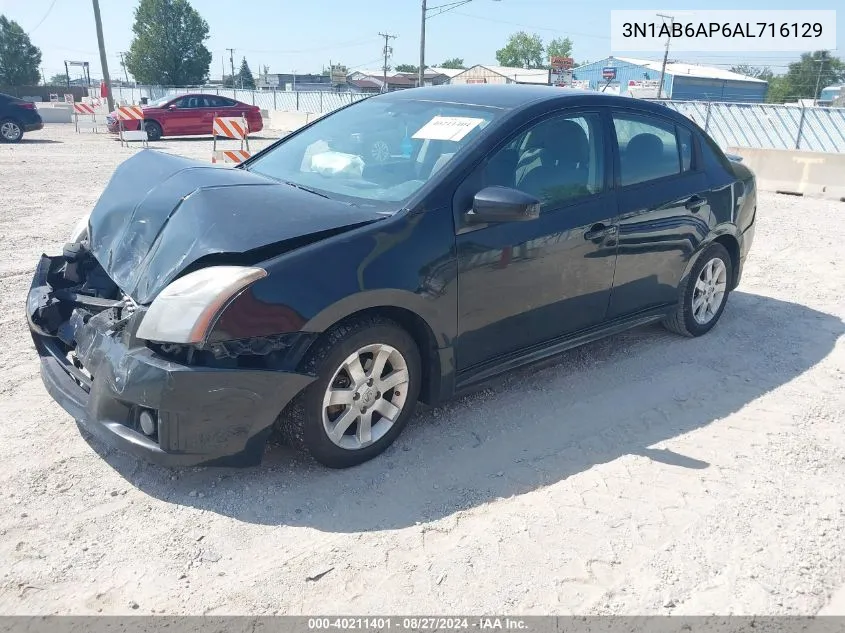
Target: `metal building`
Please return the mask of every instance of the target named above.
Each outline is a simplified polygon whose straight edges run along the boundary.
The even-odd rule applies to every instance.
[[[707,101],[757,103],[765,100],[769,82],[738,74],[725,69],[670,61],[666,66],[662,96],[677,101]],[[623,95],[652,98],[656,97],[660,77],[662,62],[624,57],[609,57],[602,60],[580,66],[573,70],[573,79],[579,82],[589,82],[590,89]]]

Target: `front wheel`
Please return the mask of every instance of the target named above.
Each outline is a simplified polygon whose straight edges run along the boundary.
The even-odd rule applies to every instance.
[[[23,135],[23,130],[19,123],[11,119],[5,119],[0,122],[0,138],[3,142],[16,143],[22,139]]]
[[[382,452],[396,439],[412,415],[419,395],[421,378],[419,351],[412,337],[395,323],[379,317],[367,317],[338,326],[326,334],[306,360],[306,371],[315,373],[319,378],[299,395],[280,419],[280,433],[290,444],[306,451],[323,465],[333,468],[345,468],[368,461]]]
[[[689,276],[680,290],[679,304],[674,312],[663,321],[664,326],[671,331],[689,337],[701,336],[711,330],[717,323],[725,307],[730,292],[729,288],[732,277],[732,260],[727,250],[720,244],[714,243],[700,255]]]
[[[161,139],[162,135],[162,130],[161,126],[158,122],[154,121],[144,121],[144,128],[147,133],[148,139],[150,141],[157,141]]]

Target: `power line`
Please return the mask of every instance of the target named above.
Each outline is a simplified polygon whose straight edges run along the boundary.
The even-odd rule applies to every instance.
[[[44,15],[38,23],[30,30],[28,34],[30,34],[40,27],[50,14],[52,11],[57,1],[58,0],[52,0],[51,4]]]

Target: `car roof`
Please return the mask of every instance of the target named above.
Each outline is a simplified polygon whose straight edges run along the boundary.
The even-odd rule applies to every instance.
[[[602,105],[633,108],[657,114],[671,115],[674,111],[661,105],[635,98],[604,94],[596,91],[584,90],[542,85],[496,84],[443,84],[445,85],[399,90],[379,95],[371,98],[379,99],[436,101],[440,102],[491,107],[510,110],[521,109],[542,102],[561,107],[569,105],[574,106],[595,106]]]

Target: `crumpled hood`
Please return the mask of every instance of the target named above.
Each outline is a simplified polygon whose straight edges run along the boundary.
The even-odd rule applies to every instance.
[[[215,166],[151,150],[143,150],[119,166],[91,213],[89,224],[90,248],[95,257],[115,283],[138,303],[147,304],[182,271],[202,257],[224,253],[237,254],[317,233],[355,227],[385,217],[380,214],[321,197],[244,170]]]

